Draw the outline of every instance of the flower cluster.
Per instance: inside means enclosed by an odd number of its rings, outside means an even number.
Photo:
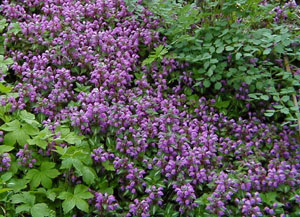
[[[263,216],[262,212],[261,211],[259,206],[258,206],[262,201],[260,197],[259,198],[259,194],[257,191],[253,196],[250,192],[246,193],[246,197],[241,200],[237,199],[235,201],[237,205],[241,206],[242,210],[242,213],[247,216],[253,216],[251,215],[259,216]]]
[[[33,157],[33,150],[30,150],[28,144],[25,144],[24,147],[24,149],[20,149],[16,155],[18,163],[18,164],[23,166],[24,167],[33,168],[34,164],[38,161]]]
[[[163,191],[163,187],[157,187],[153,185],[154,186],[150,186],[152,187],[146,189],[145,192],[148,193],[149,196],[145,199],[148,201],[148,204],[158,203],[156,204],[161,205],[163,204],[162,196],[164,195]]]
[[[277,6],[270,11],[270,13],[275,13],[275,15],[273,19],[274,19],[274,22],[279,23],[284,19],[286,19],[288,17],[288,13],[287,10],[290,9],[295,9],[297,6],[296,2],[293,0],[291,0],[287,2],[281,7],[282,6]]]
[[[145,200],[138,201],[140,200],[136,199],[135,198],[134,203],[129,204],[129,213],[125,216],[128,217],[134,216],[149,217],[150,215],[150,207],[149,203]]]
[[[0,154],[0,163],[1,161],[0,168],[0,172],[6,171],[9,170],[9,169],[11,165],[11,159],[8,153],[2,153],[4,154]]]
[[[95,206],[100,213],[106,213],[106,211],[112,211],[118,208],[119,206],[119,205],[116,200],[114,196],[113,195],[109,195],[106,193],[103,194],[101,193],[96,192],[95,195],[95,199],[96,203]]]
[[[92,157],[94,162],[104,162],[109,160],[113,160],[115,156],[114,155],[113,153],[106,152],[100,147],[98,148],[93,150],[92,155],[91,153],[91,157]]]
[[[175,187],[175,191],[177,195],[176,202],[178,202],[180,206],[179,210],[182,214],[186,209],[192,209],[198,205],[193,201],[197,198],[196,197],[195,192],[193,186],[189,184],[185,184],[187,185],[177,186],[173,186]]]

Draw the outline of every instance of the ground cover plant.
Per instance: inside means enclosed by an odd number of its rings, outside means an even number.
[[[299,8],[295,1],[268,1],[246,0],[229,1],[113,0],[3,0],[0,6],[0,179],[0,216],[121,216],[163,216],[167,217],[186,216],[266,216],[295,217],[300,216],[299,90],[300,68]]]

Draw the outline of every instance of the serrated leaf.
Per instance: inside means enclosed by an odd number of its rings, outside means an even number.
[[[64,202],[62,204],[63,210],[65,214],[69,213],[75,206],[76,202],[75,204],[75,198],[73,198],[69,199],[64,200]]]
[[[29,204],[23,204],[16,207],[16,213],[27,212],[29,212],[31,207]]]
[[[13,120],[15,121],[12,121],[8,123],[3,124],[0,128],[2,130],[12,132],[10,131],[15,131],[19,130],[21,126],[20,127],[20,122],[17,120]]]
[[[47,191],[47,195],[46,193],[47,198],[51,200],[52,201],[54,201],[56,197],[56,193],[55,192]]]
[[[87,212],[89,211],[89,207],[88,203],[84,200],[79,198],[76,198],[76,202],[74,203],[76,203],[76,207],[82,211]]]
[[[26,188],[27,187],[27,183],[29,183],[24,179],[14,179],[14,178],[10,180],[9,181],[7,185],[8,187],[13,189],[15,192],[19,192],[21,190]]]
[[[76,134],[72,132],[73,133],[70,133],[65,137],[62,138],[68,143],[71,144],[75,144],[77,140],[78,142],[79,138]]]
[[[92,168],[86,167],[85,166],[81,172],[82,172],[82,177],[84,182],[89,185],[93,184],[95,181],[96,177],[95,173]]]
[[[88,191],[88,187],[83,185],[77,185],[74,190],[74,194],[75,196],[80,198],[83,199],[89,199],[94,197],[93,194]]]
[[[32,217],[42,217],[49,216],[50,209],[48,207],[45,203],[37,203],[39,204],[35,204],[31,209],[31,213]]]
[[[38,128],[33,126],[29,124],[25,124],[21,126],[23,127],[22,128],[26,134],[31,135],[37,135],[39,133],[39,129]]]
[[[27,140],[27,141],[29,145],[36,145],[41,148],[45,150],[47,148],[48,144],[48,142],[46,142],[46,141],[42,139],[37,136],[32,139]]]
[[[73,194],[69,192],[61,192],[58,197],[58,198],[62,200],[66,200],[72,198],[73,196]]]
[[[77,184],[74,190],[74,195],[78,195],[84,192],[87,192],[88,191],[88,187],[84,185],[80,184],[78,186]]]
[[[35,202],[35,198],[36,198],[33,194],[32,196],[29,192],[25,192],[21,194],[16,194],[11,197],[11,202],[15,204],[21,203],[30,204],[28,205],[33,205]]]
[[[37,188],[41,183],[42,185],[42,186],[49,189],[52,185],[52,181],[51,179],[55,178],[60,174],[58,170],[52,168],[56,165],[54,163],[50,162],[43,162],[40,168],[40,170],[34,169],[29,170],[26,177],[25,178],[29,180],[30,180],[30,185],[32,189]]]

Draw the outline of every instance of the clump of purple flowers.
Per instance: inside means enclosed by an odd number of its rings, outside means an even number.
[[[109,160],[113,160],[115,156],[113,153],[106,152],[100,147],[98,148],[93,150],[93,151],[91,155],[92,158],[94,162],[104,162]]]
[[[157,187],[153,185],[154,186],[150,186],[152,187],[146,189],[145,192],[149,195],[146,200],[148,200],[148,203],[151,204],[158,203],[156,204],[161,205],[163,204],[163,200],[162,198],[164,194],[163,191],[164,190],[163,187]]]
[[[95,206],[99,212],[104,214],[111,211],[115,210],[120,207],[115,198],[113,195],[110,195],[106,193],[103,194],[103,193],[96,192],[95,195],[95,202],[96,202]]]
[[[2,153],[4,154],[0,154],[0,163],[1,161],[0,168],[0,172],[6,171],[9,170],[9,169],[11,165],[11,159],[8,153]]]
[[[34,164],[38,161],[33,157],[33,150],[30,150],[28,144],[25,144],[24,147],[24,149],[20,149],[16,155],[18,164],[22,166],[23,167],[33,168]]]
[[[259,206],[260,205],[262,201],[260,197],[258,192],[255,192],[253,196],[250,192],[246,193],[246,197],[241,200],[237,199],[235,200],[236,204],[240,206],[242,210],[241,210],[244,215],[249,216],[263,216],[262,212]],[[272,212],[272,210],[267,210],[270,212]]]
[[[129,205],[129,213],[125,216],[128,217],[139,216],[143,217],[147,217],[151,216],[149,212],[150,212],[150,204],[145,200],[141,200],[135,199],[134,202]]]
[[[193,185],[187,184],[185,185],[175,187],[175,191],[177,195],[176,202],[178,202],[180,206],[179,210],[182,214],[187,209],[192,209],[198,205],[199,204],[193,202],[196,198],[196,197]]]

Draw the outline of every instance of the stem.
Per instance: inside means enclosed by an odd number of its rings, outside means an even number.
[[[285,55],[284,59],[284,63],[286,68],[286,71],[293,74],[290,68],[289,61],[287,57]],[[297,108],[297,112],[299,112],[299,108],[297,99],[295,94],[292,94],[293,101],[296,108]],[[298,126],[298,132],[300,136],[300,116],[299,118],[297,114],[296,114]]]

